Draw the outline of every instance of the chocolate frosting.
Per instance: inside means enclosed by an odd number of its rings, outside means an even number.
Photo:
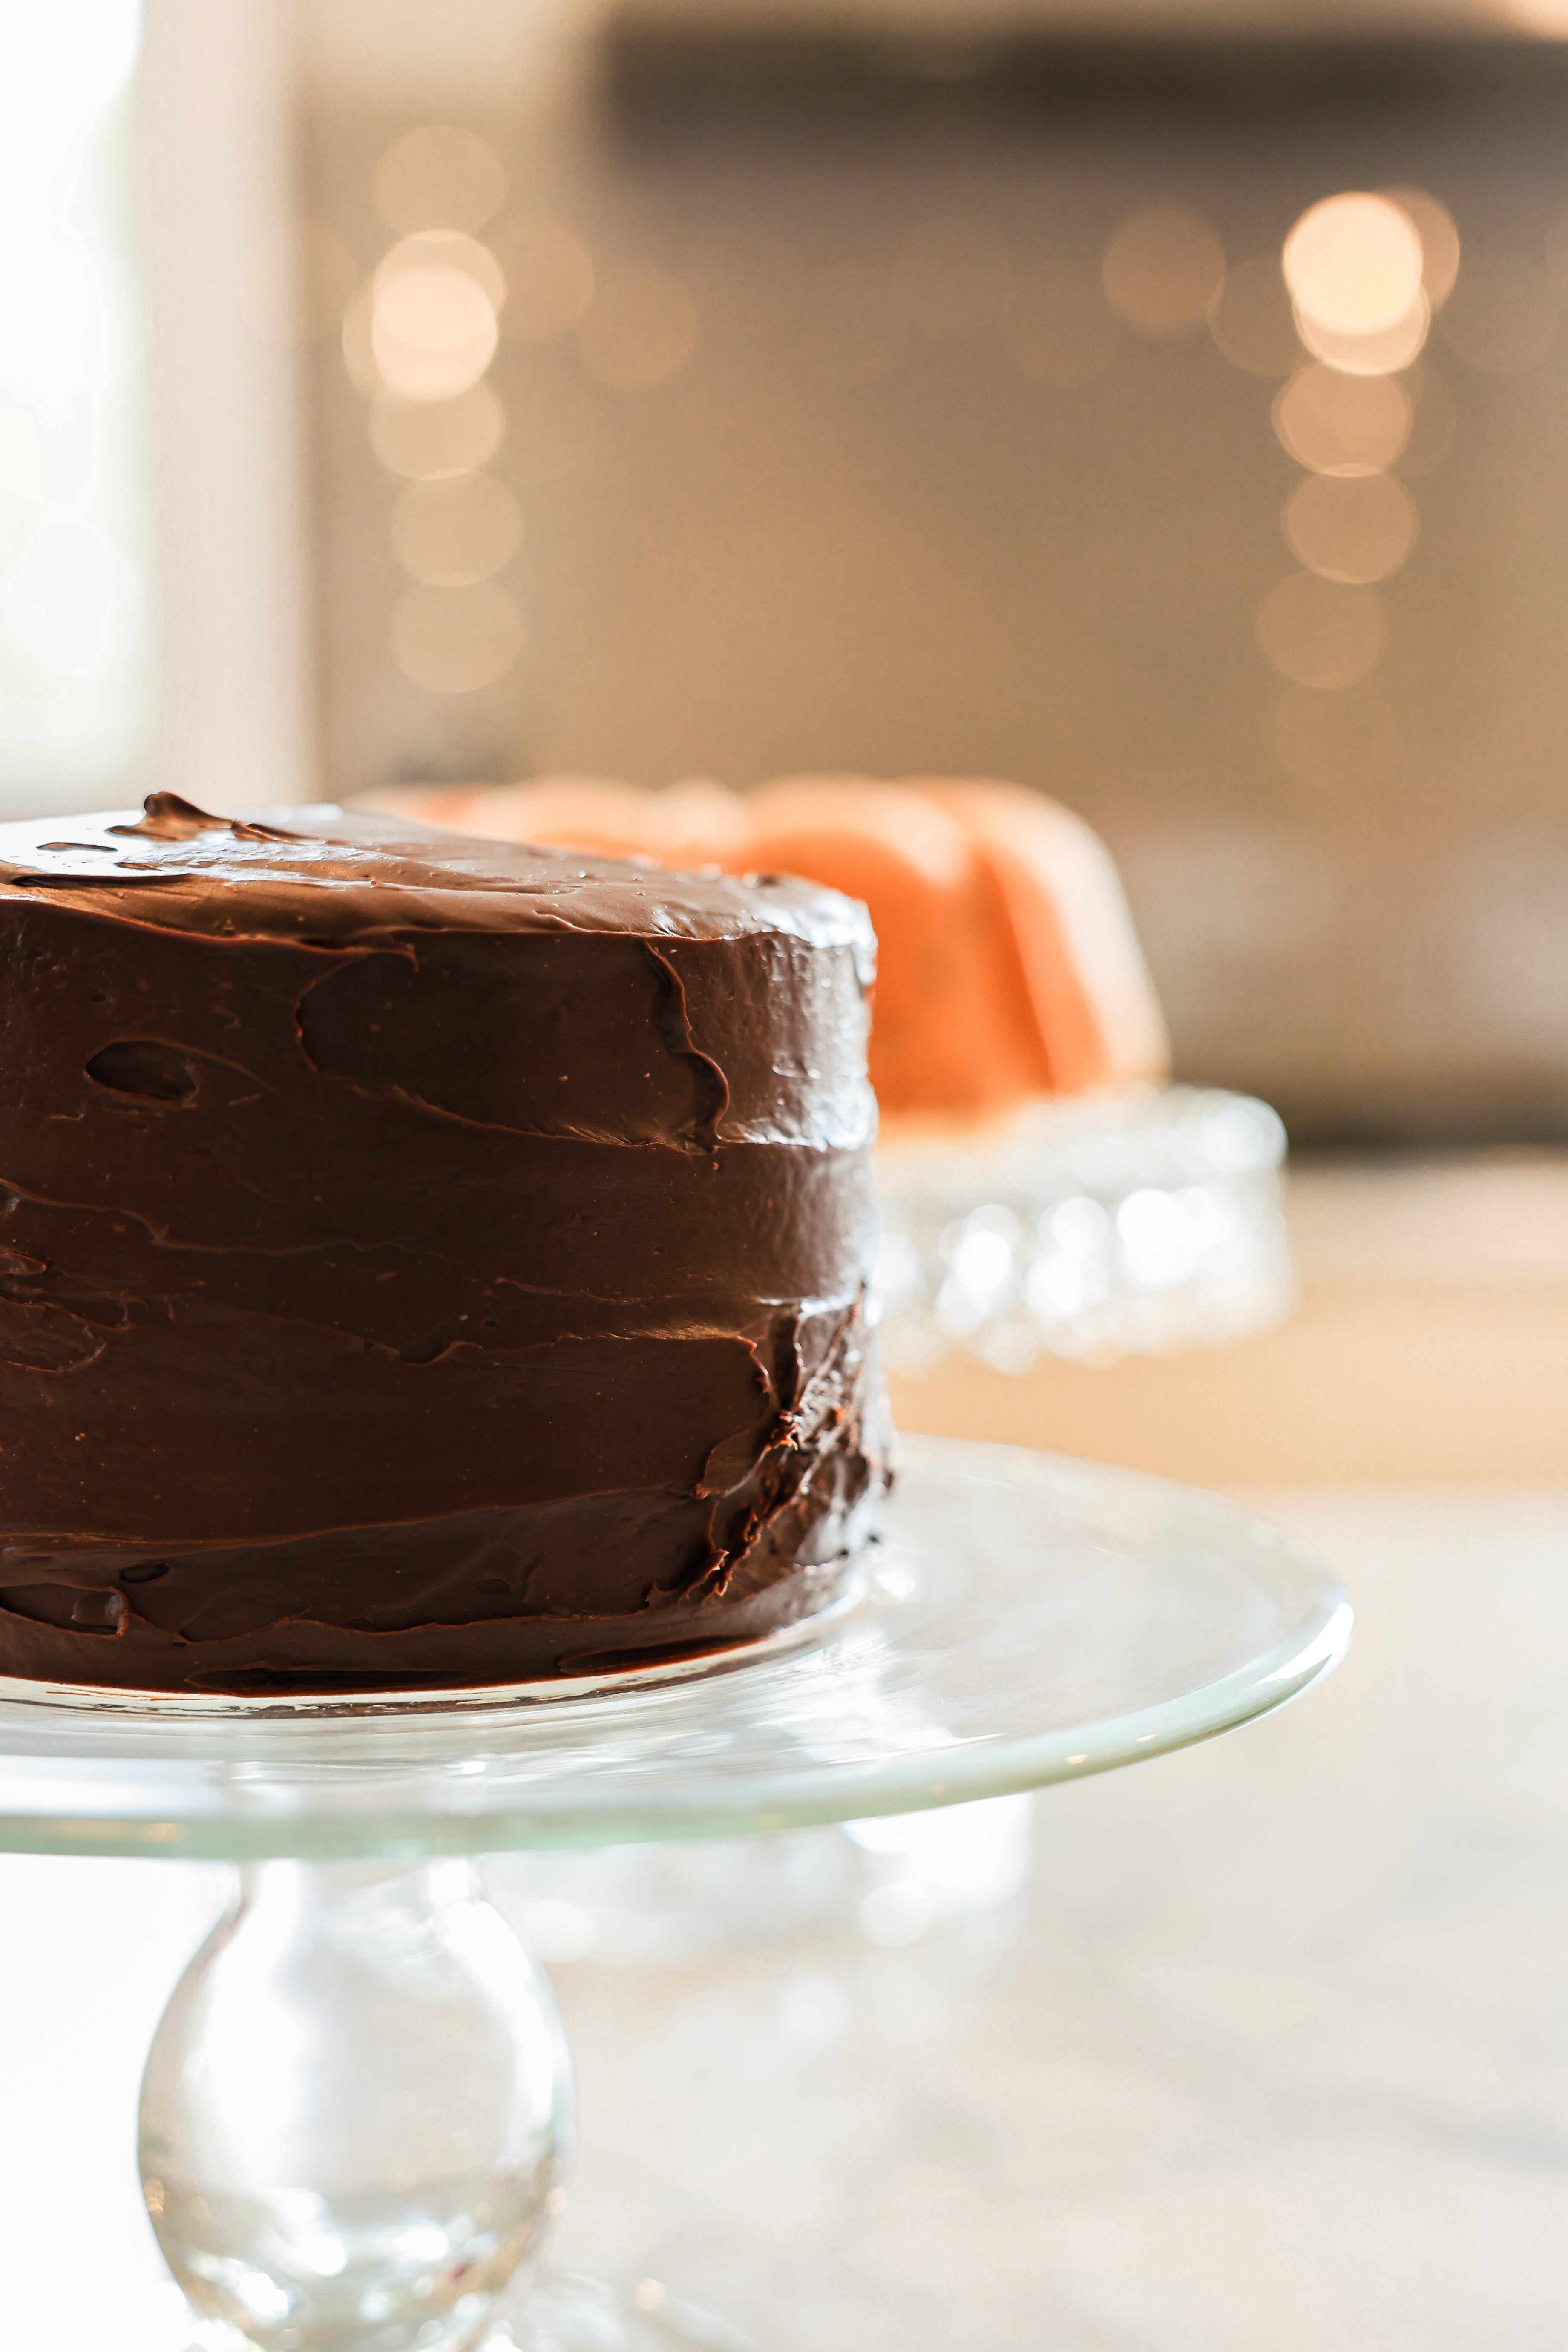
[[[701,1653],[783,1625],[831,1598],[885,1483],[879,1397],[865,1335],[874,1109],[863,1066],[873,940],[862,908],[784,877],[676,876],[629,863],[491,845],[329,810],[228,822],[158,793],[144,812],[0,829],[0,1673],[169,1691],[489,1684]]]

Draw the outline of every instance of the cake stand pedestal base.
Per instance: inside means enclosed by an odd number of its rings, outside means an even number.
[[[626,2297],[590,2279],[534,2276],[546,2237],[563,2208],[574,2132],[570,2061],[548,1981],[465,1860],[397,1865],[276,1860],[242,1870],[236,1898],[180,1979],[154,2037],[142,2084],[138,2141],[143,2195],[164,2258],[205,2326],[209,2352],[226,2343],[267,2352],[747,2352],[745,2338],[678,2304],[650,2280]]]

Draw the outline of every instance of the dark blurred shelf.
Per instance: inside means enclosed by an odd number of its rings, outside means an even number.
[[[648,19],[634,7],[610,22],[602,58],[616,123],[630,137],[884,131],[1012,123],[1024,130],[1054,121],[1111,122],[1146,117],[1243,125],[1406,112],[1561,114],[1568,110],[1568,41],[1516,37],[1264,32],[1042,30],[900,34],[858,27],[798,29],[758,23],[715,26]]]

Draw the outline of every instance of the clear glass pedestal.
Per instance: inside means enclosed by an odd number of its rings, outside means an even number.
[[[877,1156],[883,1235],[877,1280],[886,1361],[907,1378],[931,1377],[955,1349],[1008,1374],[1026,1374],[1043,1356],[1091,1363],[1227,1344],[1279,1323],[1295,1303],[1298,1283],[1281,1194],[1286,1130],[1268,1104],[1222,1090],[1142,1086],[1105,1094],[1028,1104],[1006,1124],[969,1136],[889,1132]]]
[[[682,2345],[744,2352],[744,2339],[645,2282],[626,2292],[537,2273],[551,2221],[564,2205],[573,2133],[570,2070],[547,1982],[477,1878],[469,1856],[754,1834],[998,1798],[1160,1754],[1237,1726],[1297,1695],[1337,1662],[1351,1635],[1350,1603],[1324,1569],[1219,1501],[1141,1475],[1000,1448],[926,1440],[911,1445],[888,1528],[851,1605],[789,1641],[710,1662],[573,1686],[302,1699],[176,1699],[0,1683],[0,1846],[15,1851],[224,1857],[242,1864],[239,1895],[183,1977],[154,2040],[142,2094],[142,2184],[158,2238],[198,2317],[198,2342],[279,2352],[671,2352]]]

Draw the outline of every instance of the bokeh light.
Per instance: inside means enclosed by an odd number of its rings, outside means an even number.
[[[1354,685],[1376,666],[1384,646],[1386,627],[1383,606],[1375,588],[1341,584],[1301,572],[1282,580],[1263,600],[1254,620],[1258,640],[1266,656],[1282,675],[1305,687],[1330,690]]]
[[[1225,254],[1216,232],[1202,215],[1177,205],[1160,205],[1139,211],[1121,223],[1106,246],[1102,267],[1105,295],[1114,313],[1135,332],[1157,340],[1176,340],[1203,326],[1220,297],[1225,277]]]
[[[430,403],[406,401],[382,389],[372,398],[369,419],[370,441],[376,456],[388,471],[415,480],[439,480],[484,465],[500,446],[506,432],[505,411],[491,383],[482,380],[451,400]]]
[[[510,562],[521,541],[524,518],[513,491],[483,469],[508,434],[507,408],[487,373],[497,352],[503,310],[518,341],[543,343],[565,333],[584,314],[595,293],[592,263],[580,241],[560,223],[534,215],[507,231],[510,268],[471,232],[494,218],[508,196],[507,174],[492,146],[476,132],[448,124],[419,126],[388,146],[376,167],[373,194],[380,216],[401,235],[342,310],[342,350],[349,377],[367,397],[370,446],[384,467],[404,483],[387,518],[390,547],[411,582],[392,613],[388,634],[392,657],[407,680],[429,693],[461,696],[497,683],[519,660],[526,633],[516,598],[493,577]]]
[[[1331,473],[1351,468],[1383,469],[1397,462],[1410,437],[1414,403],[1397,377],[1350,375],[1316,362],[1300,370],[1278,394],[1272,409],[1276,432],[1283,446],[1300,464],[1316,472]]]
[[[1107,304],[1100,272],[1088,262],[1077,267],[1066,258],[1032,264],[1016,274],[1001,323],[1002,348],[1020,372],[1034,382],[1065,392],[1081,387],[1103,373],[1114,356],[1121,331]]]
[[[468,236],[450,233],[423,232],[404,238],[384,257],[375,274],[371,295],[370,349],[381,383],[405,400],[448,400],[467,390],[485,373],[498,346],[500,308],[505,298],[505,278],[493,255]]]
[[[1502,374],[1523,373],[1543,363],[1556,341],[1563,297],[1544,269],[1520,254],[1490,251],[1467,259],[1441,319],[1443,341],[1467,363],[1480,372]]]
[[[1458,228],[1447,207],[1426,190],[1400,184],[1378,192],[1405,214],[1415,229],[1421,246],[1423,286],[1430,309],[1435,312],[1442,309],[1453,289],[1459,268],[1461,249]]]
[[[502,319],[505,339],[538,345],[552,342],[567,333],[583,320],[595,298],[595,281],[593,258],[584,240],[564,223],[550,215],[533,214],[506,227],[494,240],[505,274],[510,295]]]
[[[384,307],[384,299],[402,277],[426,268],[448,269],[468,279],[481,291],[492,310],[499,313],[507,298],[507,278],[497,257],[488,246],[463,233],[426,230],[405,236],[386,252],[375,271],[374,287],[378,310]]]
[[[516,499],[501,483],[483,472],[468,472],[449,479],[410,483],[395,504],[389,526],[393,549],[404,569],[416,580],[444,586],[465,585],[488,579],[505,566],[521,543],[522,520]]]
[[[1300,217],[1284,243],[1283,268],[1301,339],[1318,359],[1345,373],[1373,375],[1397,372],[1414,361],[1426,341],[1432,309],[1425,285],[1422,237],[1411,215],[1387,195],[1349,191],[1322,200]]]
[[[1411,493],[1387,469],[1414,451],[1430,466],[1442,455],[1445,389],[1429,369],[1405,383],[1396,379],[1417,363],[1435,313],[1452,294],[1459,267],[1458,235],[1447,207],[1422,189],[1401,187],[1379,192],[1348,191],[1321,200],[1300,216],[1285,241],[1280,263],[1298,335],[1314,359],[1292,373],[1273,402],[1274,429],[1283,447],[1309,471],[1284,504],[1283,535],[1305,571],[1279,583],[1257,610],[1255,630],[1265,656],[1300,691],[1280,702],[1277,749],[1287,770],[1313,783],[1372,770],[1371,759],[1349,760],[1342,719],[1308,716],[1326,688],[1342,694],[1369,675],[1382,656],[1386,633],[1385,611],[1372,584],[1396,572],[1415,545],[1420,514]],[[1421,427],[1419,386],[1432,384],[1431,413]]]
[[[1287,376],[1301,359],[1301,346],[1279,253],[1255,256],[1229,268],[1207,315],[1210,331],[1218,349],[1228,361],[1247,372],[1266,377]]]
[[[885,380],[896,372],[906,352],[910,331],[906,316],[894,301],[886,278],[864,266],[847,262],[811,270],[806,274],[795,330],[795,354],[801,371],[816,383],[834,389],[856,389]]]
[[[426,230],[474,231],[494,216],[504,203],[508,189],[507,173],[490,144],[472,131],[451,125],[425,125],[410,131],[386,149],[375,169],[372,193],[377,213],[389,228],[401,234]]]
[[[1423,255],[1419,233],[1407,213],[1386,196],[1353,192],[1325,198],[1302,215],[1286,238],[1282,270],[1300,322],[1338,336],[1371,336],[1392,331],[1408,317],[1422,293]]]
[[[1293,551],[1308,569],[1331,582],[1369,583],[1387,578],[1405,562],[1415,543],[1419,521],[1415,503],[1402,485],[1387,473],[1363,471],[1350,473],[1313,473],[1301,482],[1286,504],[1285,534]]]
[[[895,257],[892,275],[892,297],[917,332],[938,343],[968,343],[994,331],[1008,307],[1015,270],[1007,249],[995,234],[976,222],[948,220],[927,225],[905,241]]]
[[[577,347],[585,371],[597,382],[618,392],[652,389],[671,382],[685,369],[696,347],[698,325],[695,305],[685,281],[667,268],[629,264],[604,271],[591,304],[576,330]]]
[[[1370,376],[1398,373],[1411,364],[1424,348],[1430,329],[1431,312],[1424,291],[1419,290],[1410,310],[1391,326],[1366,331],[1342,331],[1315,320],[1299,315],[1299,331],[1309,350],[1321,362],[1344,373]]]
[[[497,313],[481,289],[467,274],[446,264],[433,263],[403,269],[374,297],[371,324],[371,348],[382,383],[407,400],[447,400],[466,389],[486,373],[498,341]]]
[[[427,691],[447,694],[471,693],[500,679],[516,663],[525,640],[521,617],[514,600],[492,580],[463,587],[413,586],[405,592],[393,614],[390,635],[393,656],[406,677]]]

